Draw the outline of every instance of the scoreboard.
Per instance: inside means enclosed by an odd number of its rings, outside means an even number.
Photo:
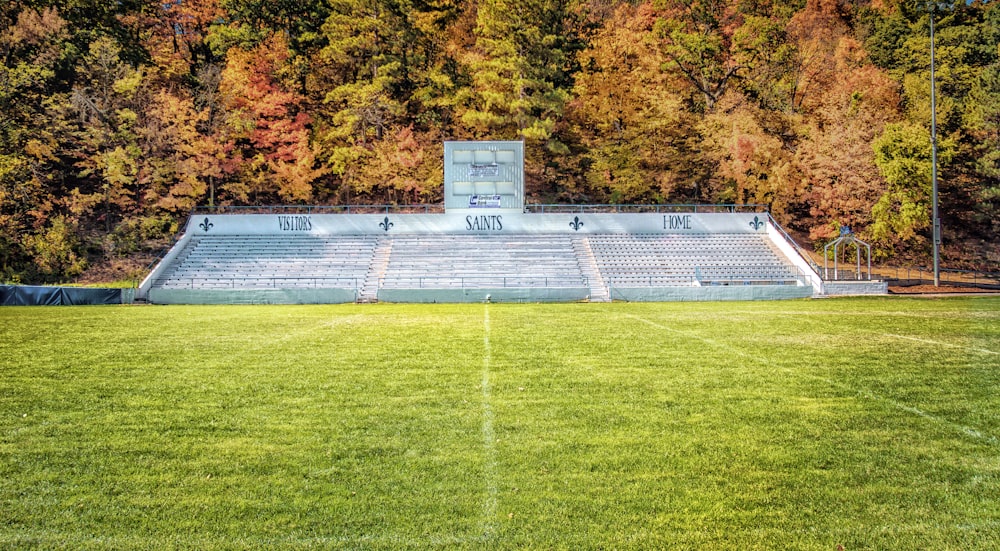
[[[523,211],[524,205],[524,144],[520,141],[445,141],[444,146],[444,190],[446,210],[483,209],[501,209]]]

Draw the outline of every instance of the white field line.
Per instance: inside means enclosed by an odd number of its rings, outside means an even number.
[[[1000,355],[1000,352],[984,349],[971,347],[938,341],[894,334],[884,333],[883,336],[900,339],[908,340],[938,346],[960,349],[975,352],[996,355]]]
[[[484,472],[486,493],[482,507],[483,523],[483,536],[489,541],[496,533],[495,523],[498,501],[496,441],[494,426],[494,415],[491,405],[490,371],[491,363],[491,354],[489,305],[484,305],[483,367],[481,384],[483,417],[482,431],[484,452]]]
[[[105,548],[134,548],[147,549],[176,547],[179,543],[182,547],[199,548],[221,547],[250,548],[301,547],[368,548],[375,546],[396,549],[421,549],[457,546],[463,548],[482,543],[482,537],[458,537],[450,535],[429,535],[413,538],[390,533],[364,534],[353,536],[318,536],[236,537],[232,538],[173,535],[167,537],[145,536],[96,536],[86,533],[57,530],[46,530],[30,529],[8,534],[0,532],[0,548],[24,548],[40,544],[44,547],[58,543],[72,547]]]
[[[297,329],[285,332],[274,338],[266,339],[258,336],[238,353],[240,355],[253,355],[279,344],[297,340],[308,334],[316,332],[337,329],[346,324],[354,324],[364,319],[364,314],[354,314],[331,319],[322,320],[315,324],[311,325],[305,325]],[[225,358],[223,362],[229,362],[231,358]]]
[[[965,434],[975,439],[984,441],[994,444],[998,444],[998,439],[993,436],[985,434],[976,429],[955,423],[939,417],[932,415],[914,407],[905,405],[888,398],[877,395],[869,391],[857,391],[839,383],[825,379],[822,379],[833,385],[839,386],[848,390],[854,391],[861,395],[876,401],[882,401],[904,411],[908,412],[928,420],[948,427],[954,430]]]
[[[698,335],[691,334],[641,317],[626,313],[626,317],[631,318],[657,328],[679,334],[689,338],[695,339],[715,347],[720,348],[737,355],[752,359],[757,359],[757,357],[751,355],[739,349],[726,345],[717,342]]]
[[[796,375],[809,377],[878,402],[886,404],[924,419],[946,427],[970,437],[995,445],[1000,443],[996,437],[982,432],[972,427],[965,426],[925,412],[919,409],[879,395],[869,390],[863,389],[857,389],[843,383],[808,373],[794,372],[788,368],[780,368],[785,372]],[[660,324],[656,322],[629,314],[625,316],[657,328],[673,332],[705,343],[733,354],[756,360],[761,360],[760,356],[753,356],[739,349],[693,334]]]

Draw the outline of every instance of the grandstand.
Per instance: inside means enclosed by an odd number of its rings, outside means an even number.
[[[445,142],[444,213],[403,213],[387,209],[383,212],[322,214],[307,207],[280,208],[257,214],[225,214],[214,210],[191,218],[183,236],[139,287],[135,298],[155,303],[294,303],[388,302],[757,300],[806,297],[829,292],[816,267],[801,252],[766,212],[744,212],[732,205],[719,208],[689,207],[689,211],[651,209],[640,212],[553,209],[531,212],[524,206],[522,142]],[[885,284],[865,282],[861,286],[836,282],[851,293],[885,293]]]
[[[439,214],[317,214],[295,215],[257,214],[215,214],[193,217],[184,235],[140,287],[138,297],[154,303],[293,303],[386,302],[734,300],[797,298],[823,293],[822,281],[814,268],[796,252],[767,213],[606,213],[580,214],[506,212],[488,215],[464,211]]]

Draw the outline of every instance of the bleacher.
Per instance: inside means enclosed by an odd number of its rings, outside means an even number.
[[[440,235],[415,235],[393,237],[391,253],[380,287],[387,288],[546,287],[587,285],[569,237],[556,235],[464,236]]]
[[[195,237],[189,241],[167,270],[154,282],[155,287],[163,289],[258,289],[329,288],[356,289],[364,280],[370,268],[377,238],[373,236],[347,236],[327,237],[305,236],[243,236],[221,235]]]
[[[471,302],[488,300],[510,302],[641,300],[750,300],[812,296],[816,279],[802,271],[769,235],[758,215],[724,214],[687,215],[633,214],[566,215],[500,212],[495,214],[298,215],[294,220],[263,214],[207,217],[190,221],[187,234],[140,287],[138,297],[157,303]],[[681,224],[700,224],[705,231],[667,227],[678,219]]]
[[[787,260],[781,257],[763,234],[674,234],[668,235],[610,234],[590,236],[590,243],[598,268],[607,285],[611,287],[642,287],[712,285],[797,284],[801,278]]]

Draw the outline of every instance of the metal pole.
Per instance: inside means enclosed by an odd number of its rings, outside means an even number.
[[[931,60],[930,67],[931,91],[931,134],[932,156],[932,227],[934,286],[938,287],[940,283],[939,251],[941,242],[938,200],[937,157],[936,112],[935,67],[935,43],[934,26],[935,4],[932,4],[930,19],[930,56]]]
[[[834,246],[834,279],[839,281],[839,239]]]
[[[871,257],[870,246],[866,244],[867,254],[867,260],[868,264],[867,269],[868,279],[870,282],[871,278]]]
[[[856,279],[861,281],[860,260],[860,246],[857,241],[855,241],[856,255]]]

